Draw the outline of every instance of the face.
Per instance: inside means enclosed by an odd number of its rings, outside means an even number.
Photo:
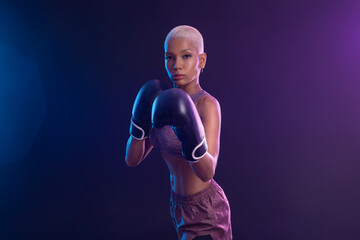
[[[186,39],[182,38],[171,38],[167,43],[165,47],[165,67],[169,77],[174,84],[178,86],[183,86],[193,82],[198,83],[199,76],[201,69],[205,66],[206,54],[199,54],[192,43]]]

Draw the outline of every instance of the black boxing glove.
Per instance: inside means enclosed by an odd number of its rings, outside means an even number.
[[[152,125],[151,121],[151,117],[152,105],[154,100],[161,92],[167,88],[165,84],[158,80],[151,80],[146,82],[139,91],[137,95],[133,105],[131,122],[130,127],[130,132],[131,136],[138,140],[142,140],[146,138],[149,134]]]
[[[173,88],[164,91],[155,98],[152,109],[152,122],[154,127],[161,128],[166,125],[171,125],[173,128],[176,135],[181,143],[183,155],[188,161],[195,162],[197,161],[205,155],[207,151],[207,144],[203,125],[195,105],[189,95],[184,90]]]

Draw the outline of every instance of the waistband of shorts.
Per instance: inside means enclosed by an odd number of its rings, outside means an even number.
[[[209,186],[197,193],[191,195],[183,196],[180,195],[175,193],[172,189],[171,192],[171,200],[174,202],[182,204],[195,204],[207,197],[213,192],[219,190],[221,190],[221,187],[216,183],[214,179],[209,180],[211,181]]]

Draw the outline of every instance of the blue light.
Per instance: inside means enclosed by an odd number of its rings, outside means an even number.
[[[41,80],[40,72],[37,63],[23,55],[14,49],[1,43],[0,44],[0,165],[9,162],[18,160],[24,157],[38,133],[38,131],[46,115],[47,107],[45,92]]]

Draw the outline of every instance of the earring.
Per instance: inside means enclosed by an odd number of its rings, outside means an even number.
[[[203,72],[204,68],[201,68],[201,74]]]

